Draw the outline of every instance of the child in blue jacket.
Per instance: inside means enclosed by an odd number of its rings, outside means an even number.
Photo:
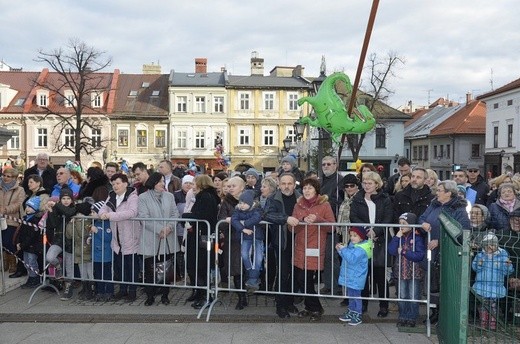
[[[92,252],[93,270],[94,278],[99,281],[96,284],[96,301],[108,301],[112,300],[114,291],[114,285],[112,282],[112,251],[111,247],[112,233],[110,229],[110,221],[105,220],[95,219],[92,224],[90,232],[91,234],[90,242],[92,246]],[[104,205],[105,201],[100,201],[92,205],[92,214],[97,214],[99,210]]]
[[[490,232],[482,238],[482,251],[477,254],[472,262],[472,268],[476,273],[475,283],[473,285],[474,292],[483,298],[482,304],[480,310],[480,315],[481,327],[496,331],[496,317],[498,313],[498,299],[505,297],[508,294],[505,286],[505,278],[513,272],[513,267],[508,255],[507,251],[498,246],[498,239],[496,235]]]
[[[394,264],[394,276],[398,276],[398,297],[402,299],[413,300],[420,300],[420,282],[424,277],[424,272],[419,263],[424,260],[426,249],[423,239],[418,230],[415,230],[407,225],[413,225],[417,223],[417,218],[415,214],[411,213],[403,213],[399,218],[400,229],[392,239],[388,246],[388,250],[390,254],[397,257]],[[398,301],[399,313],[399,317],[398,326],[411,327],[415,327],[419,312],[419,306],[418,302]]]
[[[349,231],[350,237],[350,243],[346,246],[340,243],[336,244],[336,249],[342,258],[339,277],[338,284],[347,288],[347,296],[349,296],[349,305],[347,311],[338,319],[354,326],[362,323],[361,317],[362,311],[362,300],[360,299],[361,293],[364,288],[368,272],[368,261],[372,256],[372,242],[367,240],[366,232],[363,228],[351,227]]]

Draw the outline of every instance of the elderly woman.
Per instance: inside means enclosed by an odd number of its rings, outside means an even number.
[[[303,196],[298,199],[293,211],[292,216],[299,220],[300,224],[294,227],[288,227],[289,231],[294,232],[294,256],[293,260],[295,280],[297,285],[304,290],[305,294],[316,294],[315,285],[315,275],[324,269],[325,256],[327,233],[332,232],[333,227],[329,225],[320,226],[319,223],[331,223],[335,222],[335,217],[329,202],[327,195],[320,195],[320,185],[318,180],[313,178],[307,178],[302,183],[302,190]],[[306,308],[298,313],[298,317],[305,317],[310,315],[310,321],[320,321],[323,310],[318,297],[312,296],[305,296],[304,301]],[[316,253],[310,254],[311,250]]]
[[[458,197],[458,190],[456,182],[451,180],[439,182],[436,192],[436,198],[433,199],[430,205],[420,217],[418,222],[422,225],[423,230],[430,233],[430,240],[428,243],[427,248],[432,251],[431,262],[436,262],[439,251],[440,226],[439,215],[443,212],[447,213],[465,229],[470,229],[470,223],[467,211],[466,212],[467,201]],[[438,294],[432,293],[431,298],[431,302],[437,304],[437,308],[432,309],[432,313],[430,317],[431,323],[436,323],[438,319]],[[424,267],[426,272],[427,266]],[[422,263],[428,264],[426,261]]]
[[[154,218],[163,220],[157,220],[143,221],[143,236],[141,240],[140,251],[144,259],[144,273],[145,283],[159,284],[155,279],[154,267],[156,262],[166,261],[172,258],[180,249],[177,238],[176,231],[176,223],[170,219],[179,217],[179,213],[172,193],[165,191],[165,184],[162,174],[155,172],[146,180],[145,187],[149,190],[138,196],[138,209],[139,217],[145,219]],[[154,287],[147,285],[144,289],[148,299],[144,302],[145,306],[150,306],[154,304],[156,291]],[[169,289],[167,286],[158,288],[162,295],[161,300],[161,304],[168,305],[170,302],[168,298]]]
[[[502,183],[498,188],[497,199],[494,203],[490,204],[489,209],[491,219],[490,223],[490,227],[494,229],[499,237],[502,235],[508,236],[511,231],[510,218],[511,213],[520,208],[520,200],[516,196],[514,185],[511,183]]]
[[[375,172],[366,172],[363,176],[362,189],[353,197],[350,212],[350,223],[382,224],[392,223],[393,213],[392,203],[389,195],[382,191],[383,183],[379,174]],[[388,237],[387,228],[383,227],[373,227],[367,230],[367,236],[373,239],[374,244],[373,251],[373,263],[369,266],[373,266],[371,289],[367,282],[362,293],[363,296],[368,297],[370,289],[374,292],[376,286],[381,299],[389,296],[388,285],[386,282],[387,250]],[[380,300],[379,307],[378,317],[386,317],[388,314],[388,301]],[[364,307],[366,310],[367,301],[364,301]]]
[[[16,230],[19,224],[16,220],[20,218],[20,208],[25,197],[25,191],[18,183],[17,179],[19,174],[18,170],[11,167],[6,167],[3,171],[2,178],[0,182],[0,214],[7,215],[7,229],[1,231],[3,247],[2,249],[6,266],[11,274],[9,277],[20,277],[26,274],[26,272],[23,263],[17,263],[14,253],[17,251],[13,239]],[[22,254],[21,250],[19,253]],[[10,252],[9,254],[6,250]]]
[[[498,189],[502,184],[507,183],[512,183],[512,179],[509,174],[501,174],[503,175],[498,176],[490,181],[490,189],[492,190],[489,195],[487,200],[487,204],[486,204],[488,208],[494,203],[497,201],[498,195]]]

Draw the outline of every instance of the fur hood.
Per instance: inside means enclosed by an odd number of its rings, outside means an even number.
[[[328,195],[318,195],[317,202],[314,204],[319,205],[328,202],[329,198]],[[303,207],[305,208],[305,199],[303,195],[299,197],[298,196],[297,203],[299,204]]]

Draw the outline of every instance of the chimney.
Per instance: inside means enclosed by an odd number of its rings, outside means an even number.
[[[259,57],[257,51],[253,51],[251,54],[251,75],[263,76],[264,74],[264,59]]]
[[[471,92],[467,92],[466,95],[466,104],[469,104],[470,103],[472,99],[472,95]]]
[[[195,58],[195,73],[207,73],[207,58]]]
[[[304,71],[304,67],[300,66],[302,65],[298,65],[293,69],[292,74],[292,76],[295,77],[303,77]]]

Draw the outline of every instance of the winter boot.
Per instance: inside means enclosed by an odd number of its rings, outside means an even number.
[[[40,280],[39,276],[35,276],[33,277],[28,277],[27,282],[20,287],[23,289],[30,289],[35,287],[39,285],[40,284]]]
[[[63,293],[60,299],[63,301],[67,301],[71,299],[73,295],[73,288],[71,283],[69,282],[65,282],[65,286],[63,292]]]
[[[240,292],[238,292],[238,301],[235,307],[236,310],[240,310],[244,309],[244,307],[248,306],[247,296],[246,293]]]

